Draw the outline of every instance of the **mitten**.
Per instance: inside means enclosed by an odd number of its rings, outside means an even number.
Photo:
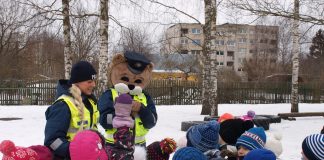
[[[126,94],[121,94],[120,96],[116,98],[116,102],[114,106],[115,110],[115,116],[113,120],[113,127],[115,128],[119,128],[125,126],[131,128],[133,128],[134,125],[134,121],[131,116],[132,104],[132,99],[130,95]]]

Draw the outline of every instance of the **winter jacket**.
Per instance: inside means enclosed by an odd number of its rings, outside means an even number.
[[[205,152],[204,151],[204,155],[206,155],[207,159],[210,160],[225,160],[225,159],[221,157],[220,153],[222,153],[217,149],[211,149],[213,150],[209,150]]]
[[[53,104],[49,107],[47,109],[45,113],[46,120],[45,131],[45,136],[44,145],[50,148],[53,152],[57,159],[58,158],[65,159],[69,159],[69,143],[70,145],[69,139],[67,136],[68,130],[70,127],[71,116],[71,112],[69,107],[67,103],[62,100],[58,100]],[[57,87],[56,100],[62,95],[73,96],[69,92],[70,85],[67,80],[59,80]],[[82,100],[84,104],[86,109],[90,112],[90,116],[93,117],[94,113],[93,112],[93,108],[91,105],[90,98],[96,105],[97,101],[94,95],[88,96],[82,94]],[[89,126],[93,126],[91,121]],[[91,120],[94,118],[90,118]]]
[[[114,102],[111,89],[106,90],[99,99],[98,103],[98,107],[100,112],[100,117],[99,121],[102,127],[106,129],[113,129],[112,122],[113,119],[115,115],[114,104]],[[156,124],[157,120],[157,114],[156,110],[155,105],[151,97],[145,92],[144,91],[145,98],[146,96],[147,105],[142,104],[142,105],[138,113],[140,119],[145,129],[149,129],[153,128]],[[134,95],[133,98],[134,100]]]

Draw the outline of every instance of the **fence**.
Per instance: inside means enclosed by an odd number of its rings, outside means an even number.
[[[240,82],[230,83],[218,82],[218,99],[219,103],[246,103],[250,104],[267,103],[290,103],[291,83],[251,82]],[[43,105],[50,105],[55,99],[56,85],[57,81],[53,80],[48,81],[34,81],[30,82],[16,81],[4,81],[0,82],[0,105],[18,105],[22,104]],[[146,90],[151,96],[157,105],[178,105],[197,104],[201,104],[201,83],[177,80],[153,80]],[[299,85],[299,102],[304,103],[324,103],[324,83],[303,83]]]

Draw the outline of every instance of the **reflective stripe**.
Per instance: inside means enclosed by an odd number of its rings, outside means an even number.
[[[77,133],[78,129],[76,128],[69,128],[68,131],[70,133]]]
[[[111,114],[107,114],[107,124],[112,124],[113,119],[113,115]]]
[[[50,146],[51,149],[55,151],[55,150],[59,148],[61,144],[62,146],[63,142],[60,138],[57,138]]]
[[[75,99],[70,96],[65,95],[61,95],[56,101],[63,100],[68,106],[70,110],[71,116],[70,124],[67,133],[66,137],[68,137],[68,141],[71,141],[74,137],[79,129],[82,127],[82,129],[93,129],[97,130],[97,125],[99,117],[100,116],[99,113],[97,106],[93,100],[92,99],[88,99],[90,103],[93,110],[93,113],[92,118],[89,111],[86,107],[84,110],[84,113],[83,126],[80,126],[82,122],[79,113],[80,113],[79,110],[75,104]],[[89,125],[92,124],[91,126]]]
[[[144,143],[146,140],[145,141],[145,136],[136,136],[135,138],[135,142],[138,142],[136,144]]]

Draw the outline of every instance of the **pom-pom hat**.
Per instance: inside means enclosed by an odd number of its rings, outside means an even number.
[[[173,139],[169,138],[166,138],[159,142],[158,141],[154,142],[148,146],[147,147],[147,160],[168,160],[171,153],[173,153],[176,149],[176,143]]]
[[[218,141],[219,143],[219,130],[220,126],[219,123],[214,120],[209,122],[208,123],[195,125],[189,128],[189,129],[187,132],[187,146],[190,147],[194,147],[198,149],[203,152],[213,149],[217,149],[219,146]]]
[[[0,146],[0,150],[3,154],[3,156],[2,160],[40,160],[40,159],[36,152],[33,150],[29,148],[22,147],[16,146],[15,145],[12,141],[8,140],[5,140],[1,142]]]

